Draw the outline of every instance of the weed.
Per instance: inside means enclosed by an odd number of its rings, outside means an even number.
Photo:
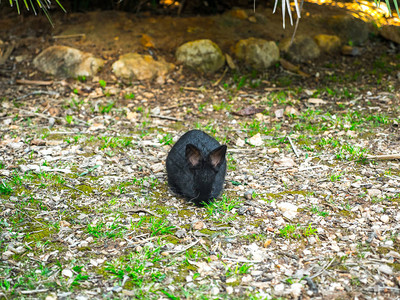
[[[168,221],[164,219],[160,219],[150,218],[151,228],[150,226],[151,236],[169,234],[173,232],[171,231],[175,229],[175,226],[168,226]]]
[[[160,139],[159,140],[160,143],[164,145],[171,145],[173,142],[173,138],[172,134],[168,133],[166,134]]]

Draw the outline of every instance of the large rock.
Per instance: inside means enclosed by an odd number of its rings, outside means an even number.
[[[216,71],[222,67],[225,63],[225,57],[220,49],[217,44],[207,39],[199,40],[188,42],[182,45],[177,49],[176,54],[176,58],[178,62],[182,62],[186,66],[192,68],[200,72],[205,73],[212,73]]]
[[[243,60],[246,64],[255,69],[262,70],[267,68],[271,66],[276,63],[279,59],[279,49],[275,42],[263,40],[263,39],[250,38],[248,39],[240,40],[235,47],[235,54],[237,58]]]
[[[175,65],[171,63],[166,62],[163,58],[159,58],[157,61],[153,59],[153,57],[149,55],[143,55],[136,53],[128,53],[120,56],[119,60],[113,63],[112,68],[113,72],[117,77],[121,77],[125,79],[150,80],[156,78],[162,78],[169,72],[174,69]]]
[[[290,45],[291,37],[282,40],[279,45],[279,49],[291,60],[297,62],[304,62],[315,59],[315,58],[319,57],[320,53],[320,49],[316,43],[311,37],[303,35],[297,35],[294,40]]]
[[[340,50],[341,42],[340,38],[339,37],[334,35],[319,34],[315,36],[314,35],[314,40],[322,51],[325,52],[331,53],[336,52]]]
[[[332,30],[335,34],[339,36],[344,43],[350,42],[354,45],[361,45],[367,40],[369,35],[369,31],[368,24],[361,20],[351,16],[347,15],[336,15],[338,16],[333,16],[326,19],[321,20],[324,24],[326,26]]]
[[[41,71],[48,74],[65,77],[92,76],[97,73],[104,64],[103,59],[95,58],[91,53],[83,52],[77,49],[65,46],[51,46],[40,53],[33,61],[34,66]]]
[[[379,33],[385,38],[398,44],[400,44],[400,30],[398,26],[390,25],[383,25]]]

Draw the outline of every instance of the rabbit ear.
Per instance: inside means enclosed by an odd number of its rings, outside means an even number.
[[[211,163],[212,167],[216,168],[220,166],[224,161],[227,148],[227,146],[226,145],[222,145],[211,152],[210,153],[208,157],[209,162]]]
[[[198,165],[202,159],[202,156],[200,151],[198,148],[191,144],[187,144],[186,147],[186,158],[190,165],[193,166],[193,167]]]

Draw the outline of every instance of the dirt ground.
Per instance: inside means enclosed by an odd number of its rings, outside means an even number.
[[[292,27],[282,28],[281,14],[271,14],[271,8],[259,7],[256,12],[259,22],[253,23],[228,15],[187,17],[139,15],[115,12],[93,12],[86,14],[53,14],[54,30],[45,19],[7,14],[0,21],[0,39],[16,45],[10,57],[0,68],[0,293],[0,299],[116,299],[133,297],[143,299],[394,299],[400,298],[400,171],[399,46],[382,38],[373,29],[360,55],[322,54],[319,59],[298,65],[308,78],[291,72],[278,65],[264,72],[248,71],[238,62],[239,70],[228,69],[206,76],[178,66],[167,77],[164,85],[148,82],[122,82],[111,73],[110,67],[120,54],[131,52],[147,53],[141,38],[144,33],[153,39],[156,54],[173,63],[175,47],[189,40],[211,38],[226,52],[241,38],[256,37],[278,41],[292,35]],[[209,206],[198,207],[171,193],[166,183],[165,160],[171,146],[186,130],[200,128],[228,147],[228,168],[223,195]],[[31,62],[40,51],[53,44],[70,46],[93,53],[108,62],[97,76],[85,80],[53,78],[34,69]],[[320,21],[324,16],[347,13],[342,8],[306,3],[298,34],[325,33]],[[56,38],[83,33],[83,38]]]

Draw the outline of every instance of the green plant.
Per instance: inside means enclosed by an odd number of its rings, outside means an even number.
[[[65,119],[68,124],[72,124],[73,120],[73,116],[69,115],[67,115],[66,114]]]
[[[166,134],[160,139],[159,140],[160,143],[166,145],[171,145],[173,142],[173,138],[172,134],[168,133]]]
[[[129,99],[134,99],[135,98],[135,94],[131,92],[132,93],[128,93],[124,95],[124,98],[128,100]]]
[[[175,226],[169,226],[168,223],[169,223],[167,220],[163,219],[159,219],[151,218],[150,220],[151,228],[150,226],[151,236],[153,236],[166,234],[170,234],[175,228]]]
[[[99,80],[99,84],[101,88],[105,89],[106,85],[106,81],[102,80]]]

